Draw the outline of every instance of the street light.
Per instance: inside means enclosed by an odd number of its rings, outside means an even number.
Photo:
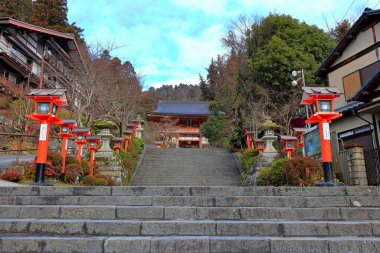
[[[302,80],[302,86],[305,87],[306,87],[305,81],[304,70],[302,69],[298,71],[294,70],[293,69],[292,73],[291,73],[293,77],[298,77],[297,79],[292,81],[292,86],[295,87],[297,86],[300,80]],[[306,118],[309,118],[309,114],[307,105],[305,106],[306,114]],[[307,124],[307,128],[310,128],[309,124]],[[298,76],[301,75],[300,77]]]

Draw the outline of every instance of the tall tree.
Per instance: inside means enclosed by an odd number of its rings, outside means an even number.
[[[35,0],[33,3],[33,14],[30,22],[36,25],[47,28],[60,31],[65,32],[68,25],[67,13],[68,11],[67,4],[67,0]]]
[[[351,24],[349,20],[345,19],[340,22],[337,23],[335,27],[330,29],[329,32],[329,33],[333,39],[337,42],[339,42],[343,37],[347,31],[351,28]]]
[[[0,3],[0,16],[3,17],[9,17],[22,21],[27,22],[30,20],[32,13],[32,0],[1,0]]]

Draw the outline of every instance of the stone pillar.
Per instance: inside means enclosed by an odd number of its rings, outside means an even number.
[[[368,185],[366,169],[365,162],[363,147],[363,145],[359,144],[350,144],[346,146],[345,145],[347,164],[348,168],[348,173],[349,181],[350,185]]]

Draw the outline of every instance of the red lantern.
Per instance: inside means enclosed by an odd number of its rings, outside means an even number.
[[[284,146],[283,151],[287,153],[287,157],[290,158],[292,158],[292,153],[295,149],[295,141],[297,141],[297,138],[293,136],[280,136],[281,142]]]
[[[62,164],[62,168],[61,173],[64,174],[65,172],[65,167],[67,151],[67,143],[68,145],[67,139],[71,138],[73,137],[72,133],[72,129],[76,126],[76,120],[74,119],[64,119],[62,124],[60,126],[60,131],[58,134],[62,139],[61,148],[61,152],[63,159]]]
[[[118,151],[122,149],[122,145],[121,147],[123,140],[124,139],[120,137],[116,137],[112,139],[112,140],[114,144],[114,146],[112,148],[117,152],[115,153],[119,153],[120,152]]]
[[[123,132],[124,136],[124,151],[127,151],[128,146],[129,142],[130,141],[133,134],[133,130],[126,130]]]
[[[98,136],[89,136],[86,138],[87,142],[87,148],[90,152],[90,159],[91,169],[89,175],[92,176],[93,176],[94,172],[94,156],[95,152],[100,148],[96,145],[101,141],[101,138]]]
[[[86,137],[90,135],[90,129],[86,128],[74,128],[72,131],[73,134],[75,134],[76,138],[74,142],[76,143],[78,148],[77,151],[77,158],[81,163],[82,157],[82,146],[85,145],[86,145]]]

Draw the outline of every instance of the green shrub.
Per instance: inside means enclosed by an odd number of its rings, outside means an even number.
[[[312,186],[323,177],[323,175],[320,163],[311,158],[305,157],[297,157],[289,160],[286,164],[283,169],[283,173],[286,184],[290,185],[299,186]]]
[[[101,174],[96,174],[94,177],[97,179],[103,179],[107,181],[107,185],[110,186],[115,186],[116,184],[116,183],[111,177]]]
[[[89,161],[83,160],[81,162],[82,172],[83,170],[83,176],[86,176],[90,174],[91,166],[92,165],[88,162]]]
[[[0,174],[0,179],[13,182],[18,182],[22,180],[23,178],[23,176],[20,170],[20,169],[10,167],[5,171]]]
[[[58,167],[61,168],[63,163],[63,158],[61,154],[61,153],[54,151],[49,151],[47,155],[47,160],[51,162],[51,163],[54,167]]]
[[[261,169],[258,173],[257,178],[257,183],[262,186],[280,186],[284,184],[283,169],[286,164],[287,164],[288,160],[287,158],[281,158],[272,162],[270,167]]]
[[[244,171],[248,171],[249,170],[251,166],[257,158],[259,154],[258,152],[254,150],[249,150],[247,149],[243,151],[240,157],[241,161],[241,165]]]
[[[128,148],[128,152],[133,156],[131,157],[136,157],[138,155],[143,151],[144,147],[144,145],[141,139],[137,137],[132,136],[132,137],[129,143]]]
[[[74,171],[72,170],[68,170],[66,171],[65,172],[64,181],[67,183],[72,184],[76,182],[79,175]]]
[[[95,186],[96,184],[95,177],[93,176],[88,176],[90,175],[86,176],[82,179],[82,184],[86,186]]]
[[[75,173],[80,177],[84,176],[83,175],[83,172],[82,167],[78,164],[70,164],[66,166],[65,174],[70,171],[74,172]]]
[[[77,164],[79,165],[80,163],[78,159],[77,158],[77,157],[70,155],[69,154],[66,158],[66,165],[73,164]]]
[[[108,184],[107,180],[100,178],[95,178],[95,185],[98,186],[107,186]]]

